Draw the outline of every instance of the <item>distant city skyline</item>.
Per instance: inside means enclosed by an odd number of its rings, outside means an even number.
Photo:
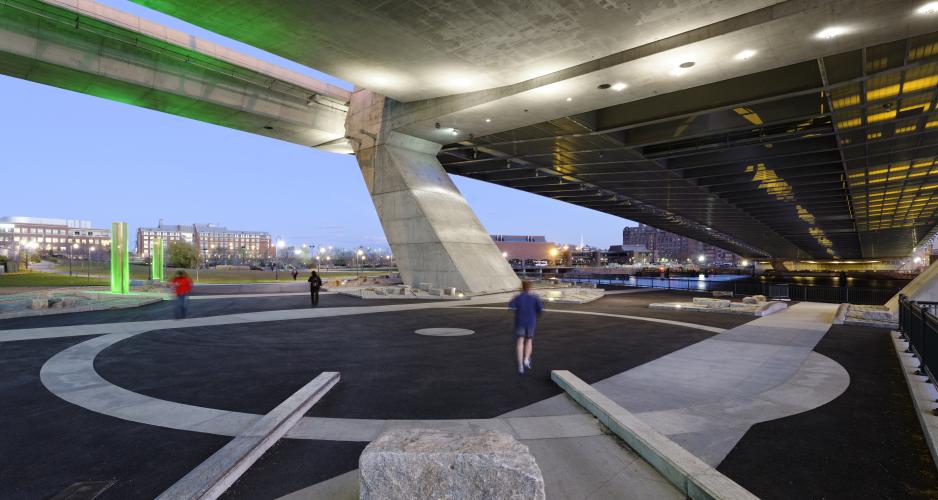
[[[138,227],[155,226],[160,219],[173,224],[211,223],[269,233],[291,245],[388,246],[354,157],[323,152],[293,144],[5,76],[0,76],[0,106],[6,118],[0,126],[5,139],[4,164],[10,166],[7,183],[23,182],[23,189],[6,188],[0,207],[0,214],[91,220],[96,227],[110,227],[111,221],[127,221],[132,235]],[[489,183],[453,176],[455,182],[490,234],[542,235],[561,244],[579,242],[582,236],[588,244],[604,247],[621,243],[622,227],[636,223],[600,212]],[[106,4],[349,89],[351,84],[239,43],[235,42],[126,1],[104,0]]]

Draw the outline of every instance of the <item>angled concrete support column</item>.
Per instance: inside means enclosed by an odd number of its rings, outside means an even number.
[[[405,284],[413,286],[429,282],[434,287],[451,288],[473,293],[485,293],[515,290],[521,283],[435,156],[442,145],[388,130],[387,124],[397,102],[365,90],[353,93],[346,127],[363,175]]]

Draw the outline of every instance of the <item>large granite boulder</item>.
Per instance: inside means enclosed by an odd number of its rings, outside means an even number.
[[[387,432],[367,446],[360,457],[360,498],[364,500],[423,499],[545,499],[545,492],[542,474],[528,448],[508,434],[496,431],[451,432],[429,429],[400,429]]]

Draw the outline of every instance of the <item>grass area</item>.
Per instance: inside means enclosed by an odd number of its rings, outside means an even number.
[[[37,272],[20,272],[12,273],[0,274],[0,287],[53,287],[76,286],[87,286],[91,285],[96,286],[109,285],[108,281],[101,279],[93,278],[89,281],[86,277],[72,276],[49,273]]]
[[[200,269],[198,273],[198,283],[213,284],[236,283],[290,282],[294,281],[289,272],[280,272],[279,276],[273,271],[213,270]],[[342,279],[354,277],[358,274],[353,271],[324,271],[320,273],[323,280]],[[301,271],[296,280],[305,281],[309,276],[309,271]],[[368,271],[361,274],[368,276],[387,275],[385,271],[378,272]],[[173,268],[167,268],[166,276],[169,280],[178,269]],[[196,278],[195,270],[185,270],[192,278]]]
[[[273,271],[266,271],[199,269],[198,274],[198,283],[213,284],[223,284],[277,282],[286,282],[293,281],[289,271],[280,271],[279,276]],[[359,274],[354,270],[330,270],[320,272],[323,280],[344,279],[355,277]],[[144,280],[149,279],[149,266],[138,264],[130,264],[131,279],[138,280]],[[94,262],[90,264],[90,273],[94,275],[109,276],[111,271],[108,263]],[[72,269],[74,274],[83,276],[88,273],[88,266],[86,262],[75,262]],[[366,271],[361,274],[367,276],[374,276],[387,275],[388,271]],[[172,268],[166,268],[165,273],[166,279],[170,279],[180,269]],[[58,271],[68,272],[68,263],[60,263],[54,266]],[[305,281],[309,275],[309,270],[302,270],[297,279]],[[195,280],[196,272],[193,268],[184,270]]]
[[[72,267],[72,271],[74,275],[86,276],[90,272],[91,275],[110,276],[110,264],[105,262],[91,262],[89,271],[89,263],[82,261],[74,261]],[[130,269],[131,279],[140,279],[142,280],[149,279],[149,266],[134,264],[130,264]],[[61,272],[68,272],[69,268],[67,261],[63,263],[57,263],[52,267]]]

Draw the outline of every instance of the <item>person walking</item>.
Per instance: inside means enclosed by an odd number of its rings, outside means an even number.
[[[299,273],[296,267],[293,267],[292,272],[292,277],[294,281],[296,281]]]
[[[518,373],[522,374],[532,368],[531,358],[533,351],[533,341],[537,317],[543,312],[543,305],[540,299],[535,295],[530,293],[531,285],[529,281],[522,281],[522,292],[516,296],[509,302],[508,306],[515,314],[514,336],[516,340],[516,350]]]
[[[311,303],[311,307],[314,307],[318,305],[320,288],[322,287],[322,281],[321,279],[315,270],[313,270],[308,280],[310,288]]]
[[[191,292],[193,287],[193,282],[186,272],[179,270],[171,282],[174,287],[174,291],[177,299],[174,313],[175,319],[185,319],[187,312],[187,304],[188,296]]]

